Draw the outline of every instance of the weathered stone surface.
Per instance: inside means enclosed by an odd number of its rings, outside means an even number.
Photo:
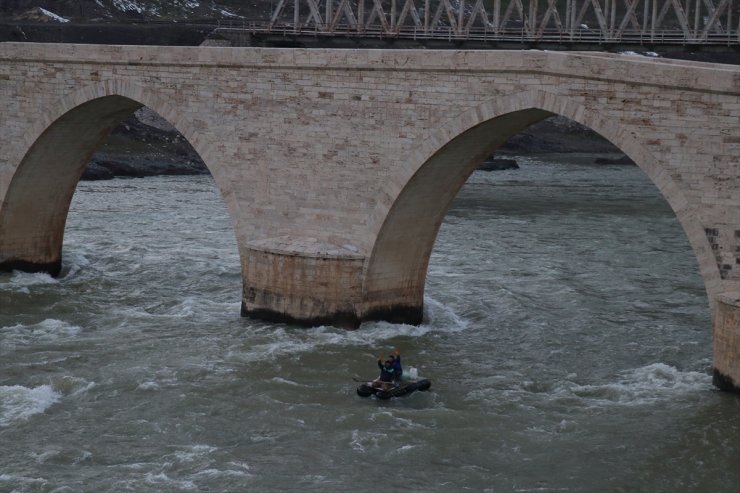
[[[172,125],[147,108],[141,108],[114,129],[110,138],[92,158],[82,176],[81,180],[105,180],[117,177],[142,177],[160,175],[184,175],[207,174],[208,170],[189,144]],[[591,130],[577,123],[558,116],[553,116],[533,125],[511,138],[496,152],[500,155],[530,155],[560,153],[591,153],[614,154],[620,152],[612,144]],[[495,171],[519,168],[514,158],[490,157],[478,169],[484,171]],[[595,164],[635,164],[627,156],[615,159],[603,157],[596,159]]]
[[[362,318],[355,308],[362,302],[358,295],[361,291],[361,283],[364,257],[344,247],[319,241],[314,238],[303,238],[292,236],[256,241],[248,244],[246,254],[242,257],[243,271],[249,273],[243,288],[242,314],[256,316],[273,321],[295,323],[306,325],[335,325],[347,328],[358,328]]]
[[[210,169],[233,218],[242,258],[245,312],[295,321],[352,324],[376,317],[419,322],[428,261],[437,231],[452,199],[474,169],[513,135],[554,113],[589,127],[618,147],[647,174],[674,210],[694,250],[715,315],[720,293],[740,292],[740,172],[740,67],[599,54],[514,51],[299,50],[295,49],[134,47],[78,45],[39,45],[0,43],[0,149],[0,260],[52,266],[60,257],[66,212],[84,165],[114,127],[143,105],[157,112],[182,132]],[[724,345],[714,350],[719,374],[738,378],[723,356]]]
[[[726,293],[717,297],[717,308],[714,323],[714,356],[713,383],[721,389],[731,391],[740,392],[740,293]]]

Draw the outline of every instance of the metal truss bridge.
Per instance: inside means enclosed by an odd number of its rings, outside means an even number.
[[[246,32],[256,35],[346,37],[396,39],[424,41],[458,41],[501,42],[533,44],[633,45],[641,46],[678,45],[690,46],[713,45],[740,49],[740,0],[443,0],[273,0],[271,19],[262,21],[221,23],[215,32],[228,36]]]

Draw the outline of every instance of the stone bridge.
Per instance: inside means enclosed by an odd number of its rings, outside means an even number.
[[[563,115],[598,132],[631,157],[655,184],[675,212],[695,252],[713,313],[715,383],[726,389],[740,389],[740,67],[616,55],[549,52],[253,49],[16,44],[0,44],[0,267],[59,273],[65,222],[72,195],[88,159],[117,124],[145,104],[180,129],[209,167],[228,207],[238,241],[244,283],[242,311],[246,315],[307,324],[333,324],[354,327],[367,320],[420,323],[422,316],[423,293],[429,257],[440,225],[453,198],[482,159],[517,132],[553,114]]]

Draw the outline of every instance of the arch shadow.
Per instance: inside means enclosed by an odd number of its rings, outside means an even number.
[[[561,115],[596,131],[630,157],[645,173],[662,194],[676,215],[694,250],[711,304],[721,280],[712,258],[712,252],[700,223],[681,190],[662,166],[660,161],[645,148],[634,133],[601,115],[567,99],[541,90],[530,90],[486,102],[452,117],[426,136],[422,144],[405,161],[405,165],[382,192],[372,218],[374,243],[365,268],[363,291],[363,320],[382,320],[410,323],[422,322],[424,288],[429,260],[441,224],[454,198],[478,165],[511,137],[533,124],[553,115]]]

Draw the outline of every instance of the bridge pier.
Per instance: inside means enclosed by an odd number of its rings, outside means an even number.
[[[243,289],[241,314],[270,321],[312,326],[329,325],[351,329],[357,329],[362,322],[380,320],[395,323],[420,324],[423,316],[423,275],[419,283],[401,282],[396,273],[390,272],[384,282],[378,281],[368,294],[366,257],[347,248],[320,242],[312,238],[295,239],[285,237],[250,242],[242,255]]]
[[[248,243],[241,257],[244,282],[241,313],[246,316],[252,316],[270,321],[292,323],[303,325],[333,325],[348,328],[357,328],[361,321],[360,310],[364,257],[344,248],[318,242],[313,239],[275,238]]]
[[[717,306],[714,318],[714,343],[713,384],[723,390],[740,393],[740,292],[720,294],[717,299]]]

